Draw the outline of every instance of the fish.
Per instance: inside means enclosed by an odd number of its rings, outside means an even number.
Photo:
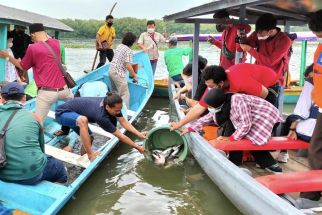
[[[182,144],[180,145],[178,145],[170,147],[162,151],[163,150],[153,150],[152,153],[152,157],[155,164],[159,166],[163,166],[169,163],[177,158],[181,148]]]

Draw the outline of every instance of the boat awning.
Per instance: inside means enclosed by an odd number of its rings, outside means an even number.
[[[27,11],[9,7],[2,5],[0,5],[0,23],[5,24],[12,24],[16,25],[29,26],[30,24],[37,23],[43,23],[46,29],[50,29],[52,30],[68,32],[73,31],[73,29],[60,21],[56,19],[46,16]]]
[[[320,9],[322,9],[322,1],[318,0],[305,1],[301,0],[229,0],[231,1],[223,0],[218,0],[220,1],[215,1],[192,8],[187,10],[164,16],[164,21],[173,21],[180,23],[193,23],[197,22],[202,23],[213,23],[217,21],[212,18],[205,18],[200,16],[213,14],[217,11],[222,9],[226,9],[229,13],[231,15],[235,17],[244,18],[244,22],[251,24],[254,24],[259,16],[265,13],[270,13],[274,14],[277,18],[280,24],[287,24],[284,22],[288,22],[288,25],[302,25],[306,23],[309,17],[310,13]]]

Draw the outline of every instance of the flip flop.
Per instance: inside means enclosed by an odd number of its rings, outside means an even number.
[[[62,130],[58,130],[54,132],[54,135],[57,136],[63,136],[69,134],[67,133],[66,133]]]

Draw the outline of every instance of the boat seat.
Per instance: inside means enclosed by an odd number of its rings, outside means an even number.
[[[56,147],[45,144],[45,152],[46,154],[56,158],[57,159],[73,165],[79,166],[85,168],[86,168],[89,166],[90,162],[86,156],[87,159],[85,159],[85,156],[83,156],[73,153],[66,151]]]
[[[322,170],[309,170],[311,171],[296,172],[281,174],[270,175],[258,177],[257,176],[256,180],[276,194],[280,194],[296,192],[307,192],[322,191]]]
[[[292,140],[285,137],[272,137],[268,142],[268,143],[260,146],[258,145],[253,144],[250,140],[245,139],[237,141],[214,140],[209,141],[210,144],[217,149],[219,149],[225,151],[248,151],[269,150],[279,150],[300,149],[307,149],[309,145],[307,142],[300,140]]]

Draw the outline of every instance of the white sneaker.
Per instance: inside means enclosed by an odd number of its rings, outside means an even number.
[[[277,157],[276,160],[281,163],[287,163],[287,162],[289,158],[289,156],[287,152],[280,152]]]

